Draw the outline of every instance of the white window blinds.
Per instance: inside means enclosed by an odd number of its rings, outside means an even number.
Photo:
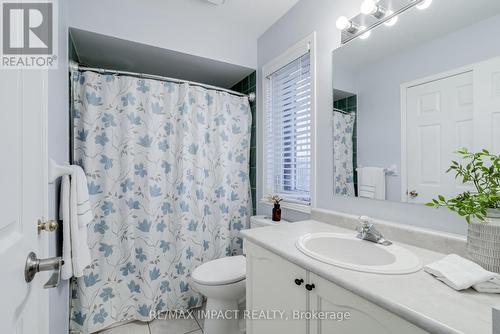
[[[307,53],[278,70],[267,77],[268,82],[266,91],[265,166],[266,171],[265,177],[267,192],[280,194],[287,201],[310,205],[311,153],[311,89],[310,52]]]

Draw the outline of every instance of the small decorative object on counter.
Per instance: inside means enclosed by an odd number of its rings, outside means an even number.
[[[451,199],[447,200],[441,195],[426,205],[431,206],[446,207],[464,217],[469,224],[468,230],[467,249],[470,259],[489,271],[500,273],[500,156],[492,154],[486,149],[473,154],[464,148],[457,152],[467,164],[463,165],[453,160],[447,172],[454,171],[457,179],[461,178],[463,183],[472,183],[476,191],[466,191]]]
[[[284,199],[277,195],[269,195],[268,197],[269,201],[273,203],[274,205],[272,212],[272,220],[277,222],[281,221],[281,213],[280,202]]]

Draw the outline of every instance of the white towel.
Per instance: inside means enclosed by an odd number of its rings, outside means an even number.
[[[456,290],[464,290],[471,287],[480,292],[500,293],[500,275],[486,270],[477,264],[461,257],[455,254],[451,254],[438,261],[425,266],[424,270],[434,276],[439,280],[445,283]]]
[[[358,196],[361,197],[377,199],[382,200],[386,200],[386,189],[385,172],[383,168],[373,167],[361,167],[357,169],[358,175]]]
[[[497,276],[485,282],[479,283],[472,286],[476,291],[483,293],[500,293],[500,275],[497,275]]]
[[[93,219],[91,208],[86,175],[82,168],[78,166],[72,166],[73,171],[73,177],[76,181],[76,188],[77,210],[79,227],[83,228],[87,226]]]
[[[71,240],[70,209],[69,200],[70,202],[70,180],[68,175],[63,175],[61,181],[60,204],[60,217],[63,222],[63,244],[62,259],[64,263],[61,270],[61,278],[65,280],[70,279],[73,275],[71,255]]]
[[[359,197],[369,198],[374,199],[376,195],[376,188],[372,186],[362,185],[361,184],[358,188],[358,193]]]
[[[63,222],[63,256],[64,264],[62,268],[62,279],[70,279],[72,276],[79,277],[83,276],[83,271],[91,262],[90,249],[87,242],[87,226],[93,219],[89,198],[86,176],[82,169],[78,166],[71,166],[72,170],[71,176],[66,175],[62,177],[60,211]]]

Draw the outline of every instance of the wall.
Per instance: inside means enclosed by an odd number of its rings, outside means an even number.
[[[316,200],[315,207],[355,214],[364,214],[383,219],[421,227],[433,228],[438,230],[464,234],[466,230],[466,225],[462,219],[445,210],[436,210],[428,207],[389,202],[382,202],[364,199],[333,197],[333,164],[331,114],[333,104],[332,89],[332,51],[340,45],[340,34],[334,24],[339,15],[353,16],[359,12],[359,2],[346,0],[333,1],[329,0],[300,0],[291,10],[264,33],[258,40],[258,96],[262,96],[261,72],[264,65],[285,51],[291,46],[315,30],[317,34],[317,57],[316,61],[317,71],[317,137]],[[258,147],[262,147],[262,99],[260,99],[257,110],[258,132]],[[309,216],[295,212],[284,211],[284,219],[295,220],[307,218]],[[257,183],[262,185],[262,152],[258,152],[257,164],[258,168]],[[263,214],[269,214],[270,207],[258,202],[258,213]],[[262,187],[258,187],[257,197],[262,198]]]
[[[256,190],[257,186],[256,179],[257,166],[256,165],[257,152],[256,143],[256,108],[257,100],[250,102],[252,116],[251,139],[249,168],[250,166],[250,180],[253,210],[252,214],[255,215],[257,211]],[[256,72],[254,72],[236,84],[230,89],[244,94],[255,93],[256,91]]]
[[[198,6],[193,6],[192,1],[182,0],[157,0],[153,1],[121,0],[110,1],[94,0],[70,0],[70,21],[72,27],[154,46],[251,68],[256,68],[256,48],[255,37],[243,36],[240,29],[228,29],[227,26],[232,23],[237,24],[237,18],[229,17],[225,20],[207,20],[207,15],[211,16],[209,9],[217,10],[219,7],[207,4],[197,11]],[[190,13],[190,17],[187,21],[184,15],[177,15],[182,10]]]
[[[500,44],[491,42],[483,38],[474,38],[478,36],[487,36],[496,31],[500,31],[500,16],[496,16],[445,36],[441,37],[409,50],[393,55],[364,67],[353,73],[356,83],[356,91],[359,96],[358,129],[359,161],[360,165],[371,166],[389,166],[393,164],[400,165],[401,158],[400,149],[401,118],[400,103],[400,85],[420,78],[454,69],[494,57],[500,56]],[[401,180],[399,176],[387,178],[387,200],[400,201],[401,195]],[[335,88],[340,80],[336,77],[335,82]]]
[[[68,109],[69,97],[68,62],[68,40],[67,1],[58,1],[59,17],[58,38],[59,52],[59,62],[57,70],[50,70],[48,78],[48,155],[59,163],[64,164],[69,163],[69,113]],[[49,290],[49,318],[50,334],[67,334],[69,326],[69,281],[61,281],[60,286]],[[49,185],[49,218],[57,218],[58,214],[58,200],[59,184]],[[49,234],[49,256],[60,256],[62,251],[61,236],[61,228],[58,232]]]

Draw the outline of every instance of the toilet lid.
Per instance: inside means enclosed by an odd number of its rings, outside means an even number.
[[[240,255],[241,256],[226,257],[207,262],[196,268],[192,274],[192,279],[199,284],[208,285],[222,285],[234,283],[245,279],[246,275],[246,262],[245,257]]]

